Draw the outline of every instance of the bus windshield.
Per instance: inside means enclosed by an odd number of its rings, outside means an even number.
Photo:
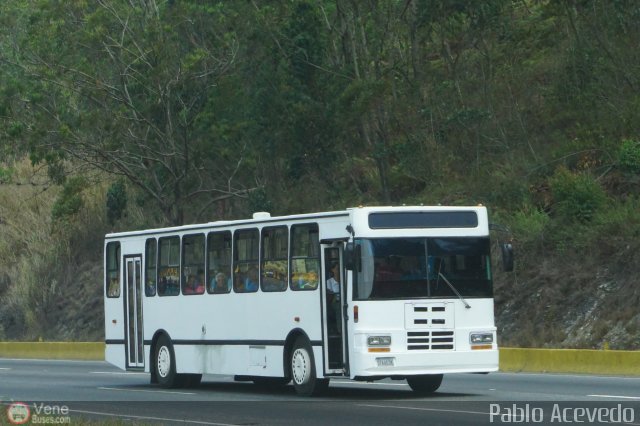
[[[492,280],[490,264],[490,244],[488,238],[450,237],[446,238],[400,238],[356,239],[356,243],[360,248],[360,255],[354,275],[354,300],[414,299],[423,298],[458,298],[446,280],[464,297],[469,298],[492,297]]]

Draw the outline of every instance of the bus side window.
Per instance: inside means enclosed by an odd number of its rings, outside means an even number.
[[[175,236],[173,237],[164,237],[159,239],[158,255],[159,263],[158,273],[157,294],[160,296],[174,296],[179,294],[180,290],[180,279],[179,275],[180,259],[180,237]]]
[[[290,286],[292,290],[314,290],[318,288],[320,276],[319,237],[317,224],[307,224],[305,225],[294,225],[291,229],[291,275]]]
[[[191,235],[182,237],[182,251],[183,255],[182,262],[182,281],[181,285],[182,289],[182,294],[186,295],[203,294],[205,286],[205,239],[203,234]]]
[[[157,273],[157,242],[155,238],[151,238],[146,241],[145,248],[145,295],[148,297],[152,297],[156,295]]]
[[[232,279],[231,274],[231,249],[232,245],[231,240],[231,232],[227,231],[223,232],[213,232],[208,235],[207,250],[207,289],[209,293],[220,294],[230,293],[231,289],[231,283]]]
[[[258,290],[259,276],[258,272],[259,260],[259,233],[258,229],[249,229],[245,230],[239,230],[234,233],[234,262],[233,266],[234,274],[233,284],[234,292],[241,293],[255,292]]]
[[[111,242],[107,244],[106,253],[106,257],[105,280],[107,288],[106,291],[108,298],[116,298],[120,296],[120,272],[119,268],[120,254],[120,242]]]
[[[262,229],[262,238],[261,289],[266,292],[281,291],[285,291],[287,287],[288,277],[288,237],[287,226],[282,227]]]

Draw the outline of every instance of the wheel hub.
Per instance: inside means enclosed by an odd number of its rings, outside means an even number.
[[[165,378],[169,375],[171,363],[171,356],[169,350],[166,346],[162,346],[158,351],[157,360],[157,369],[158,373],[161,377]]]
[[[293,378],[295,383],[299,385],[305,384],[309,380],[310,364],[308,354],[302,349],[299,348],[294,351],[292,358],[292,372]]]

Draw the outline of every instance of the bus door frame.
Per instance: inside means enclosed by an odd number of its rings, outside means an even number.
[[[142,306],[144,289],[142,275],[142,254],[123,256],[123,287],[124,327],[124,333],[125,365],[127,370],[143,370],[145,366],[144,341]],[[130,320],[133,319],[133,338],[130,332]],[[131,357],[131,351],[133,348],[133,363]]]
[[[322,304],[323,308],[322,315],[322,332],[324,337],[323,354],[323,363],[324,371],[326,376],[343,376],[348,373],[347,332],[347,328],[346,324],[347,318],[345,314],[346,310],[347,300],[346,275],[344,267],[344,243],[347,239],[342,239],[330,240],[324,239],[320,241],[321,245],[321,260],[322,278],[321,282]],[[331,308],[328,304],[327,297],[327,281],[329,277],[327,252],[330,250],[337,250],[339,263],[340,275],[340,299],[341,331],[342,339],[340,339],[342,364],[340,368],[330,368],[329,362],[330,354],[329,322],[328,313]]]

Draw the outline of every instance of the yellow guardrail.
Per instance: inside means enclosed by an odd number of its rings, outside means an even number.
[[[572,349],[535,349],[513,348],[500,348],[500,370],[508,372],[539,372],[562,373],[607,374],[616,375],[640,375],[640,351],[598,350]]]
[[[500,348],[500,370],[506,372],[538,372],[561,373],[608,374],[617,375],[640,375],[640,351],[564,349]],[[53,359],[91,360],[104,360],[104,353],[105,345],[101,342],[0,342],[0,358],[30,358]]]
[[[62,359],[81,360],[104,360],[105,344],[102,342],[0,342],[0,358]]]

